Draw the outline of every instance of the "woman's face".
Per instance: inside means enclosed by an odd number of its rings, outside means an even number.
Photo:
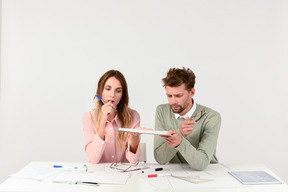
[[[106,101],[112,103],[117,109],[117,106],[121,99],[123,94],[122,87],[122,86],[119,80],[114,77],[109,77],[105,83],[102,95],[102,98]]]

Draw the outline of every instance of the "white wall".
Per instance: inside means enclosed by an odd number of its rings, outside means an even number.
[[[109,69],[118,69],[127,77],[131,101],[130,106],[141,114],[141,126],[153,128],[155,108],[159,104],[167,102],[161,81],[170,67],[190,67],[196,74],[196,101],[221,112],[223,120],[217,151],[219,160],[225,163],[237,162],[242,163],[264,163],[288,183],[287,127],[288,91],[287,87],[288,77],[288,38],[287,16],[288,5],[286,0],[178,0],[112,1],[94,0],[2,0],[1,80],[0,181],[32,161],[88,161],[84,152],[84,139],[82,129],[82,115],[87,111],[93,109],[93,97],[99,77]],[[143,134],[142,141],[147,142],[148,152],[148,161],[154,162],[153,151],[153,136]]]

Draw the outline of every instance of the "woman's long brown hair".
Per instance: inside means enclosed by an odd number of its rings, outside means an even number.
[[[118,105],[117,106],[117,114],[121,122],[123,128],[129,128],[131,124],[132,120],[132,118],[129,107],[128,108],[129,102],[128,87],[126,81],[126,80],[122,73],[117,70],[110,70],[103,74],[102,76],[99,80],[96,94],[102,97],[104,86],[106,82],[110,77],[114,77],[118,80],[119,80],[122,87],[122,97]],[[101,108],[103,104],[95,95],[94,97],[94,101],[95,105],[96,105],[94,114],[95,118],[94,122],[98,124],[99,126]],[[126,142],[127,134],[126,132],[119,132],[118,135],[118,142],[122,149],[125,150],[126,146]]]

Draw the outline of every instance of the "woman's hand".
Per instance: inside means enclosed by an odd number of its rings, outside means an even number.
[[[105,124],[110,114],[112,114],[114,111],[113,107],[114,107],[112,103],[108,102],[104,104],[103,104],[101,108],[100,120],[98,129],[97,130],[98,135],[102,138],[101,139],[105,140]]]
[[[136,153],[140,140],[140,137],[141,133],[129,133],[129,134],[128,138],[129,136],[130,150],[131,152]],[[137,130],[137,129],[144,130],[153,130],[153,129],[141,127],[134,128]]]
[[[108,117],[114,110],[113,108],[115,108],[111,102],[106,102],[108,103],[103,104],[101,108],[101,117],[99,118],[103,118],[104,121],[105,119],[105,123]]]

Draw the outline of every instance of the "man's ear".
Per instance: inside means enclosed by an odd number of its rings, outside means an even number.
[[[195,94],[195,88],[192,88],[190,91],[191,96],[192,98]]]

